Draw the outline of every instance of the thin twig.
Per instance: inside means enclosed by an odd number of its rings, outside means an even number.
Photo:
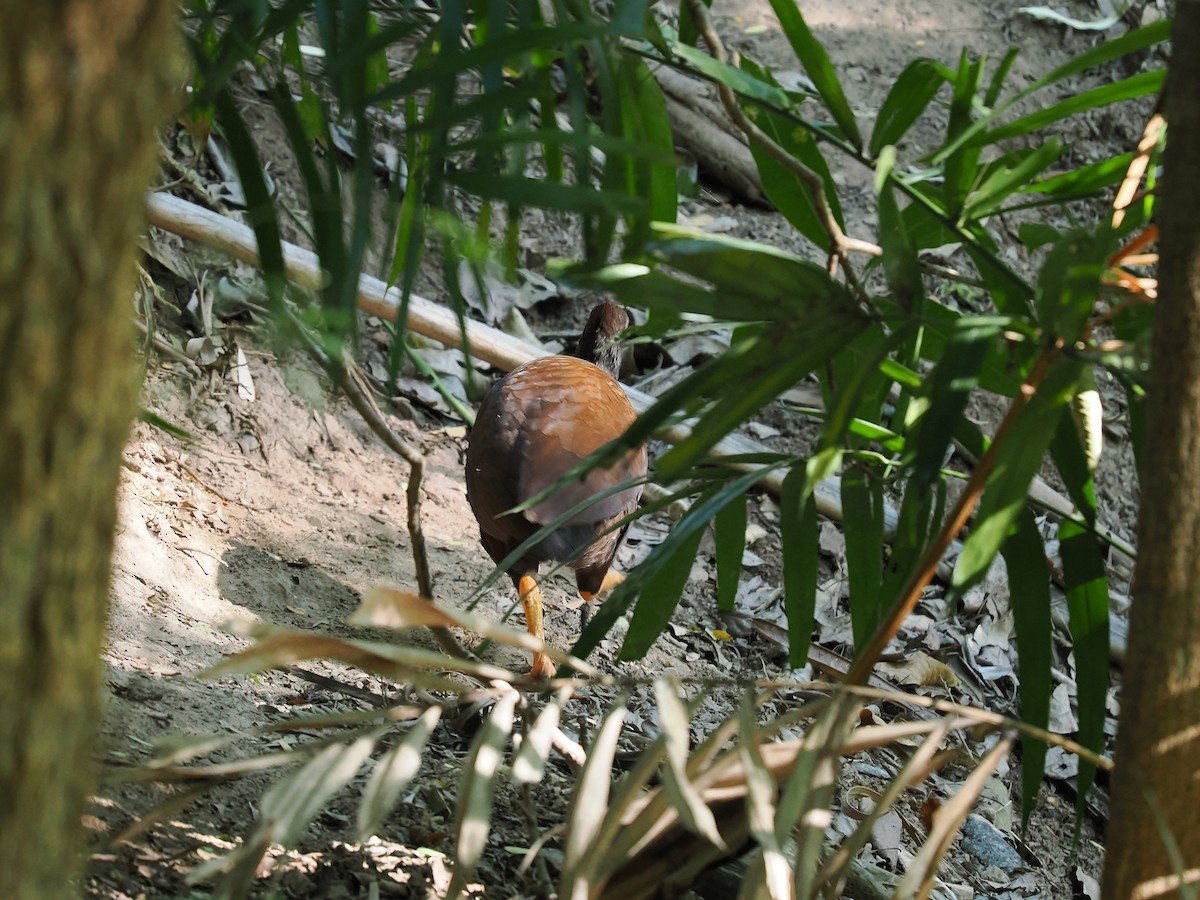
[[[237,505],[254,512],[266,512],[270,509],[251,505],[241,500],[227,495],[209,483],[203,478],[177,454],[167,451],[166,455],[169,462],[173,462],[182,471],[200,486],[210,492],[221,500],[227,503]]]
[[[202,371],[196,363],[162,338],[156,332],[151,334],[147,325],[135,317],[133,321],[136,328],[145,336],[149,337],[155,350],[162,355],[181,364],[196,376],[202,375]]]
[[[346,695],[376,708],[383,708],[392,704],[388,699],[377,693],[360,688],[338,679],[323,675],[295,666],[286,666],[283,671],[321,688],[329,691]]]
[[[867,300],[866,293],[850,263],[849,251],[880,255],[882,251],[878,245],[846,235],[837,221],[825,191],[824,181],[819,174],[795,158],[746,117],[737,102],[732,89],[718,80],[716,87],[726,112],[751,143],[755,144],[804,182],[810,193],[816,213],[831,242],[830,254],[840,262],[848,283],[861,300]],[[729,65],[729,58],[722,41],[712,22],[708,7],[700,0],[687,0],[688,9],[697,28],[715,59]]]
[[[420,595],[427,600],[433,600],[433,587],[420,511],[422,485],[425,467],[425,457],[421,452],[403,440],[388,426],[368,390],[363,386],[361,372],[347,354],[341,367],[340,386],[358,413],[386,446],[406,461],[410,467],[406,496],[407,506],[407,522],[412,548],[415,574]],[[441,627],[431,628],[440,646],[449,654],[465,659],[474,659],[473,655],[462,646],[448,629]]]
[[[981,279],[961,273],[952,268],[923,260],[919,263],[922,271],[949,281],[960,283],[972,287],[983,289],[987,288],[986,283]]]
[[[365,381],[347,347],[340,362],[333,360],[304,324],[292,315],[291,320],[297,334],[308,351],[344,392],[358,413],[382,442],[410,465],[410,471],[406,494],[408,527],[412,548],[415,573],[420,596],[429,601],[433,601],[433,587],[420,513],[421,491],[425,466],[424,454],[400,438],[387,424],[365,385]],[[463,659],[479,661],[462,646],[447,628],[432,625],[431,630],[440,646],[450,655]]]

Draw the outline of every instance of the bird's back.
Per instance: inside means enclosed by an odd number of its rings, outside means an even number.
[[[497,562],[542,527],[594,495],[646,472],[645,447],[630,450],[613,467],[592,471],[581,481],[571,481],[522,513],[500,517],[503,512],[530,499],[556,482],[583,458],[624,433],[637,416],[623,390],[611,375],[590,362],[570,356],[549,356],[522,365],[494,385],[481,406],[469,440],[466,457],[467,496],[478,521],[489,552]],[[616,493],[582,510],[525,558],[527,568],[545,560],[566,560],[590,542],[611,523],[635,509],[642,490],[639,486]]]

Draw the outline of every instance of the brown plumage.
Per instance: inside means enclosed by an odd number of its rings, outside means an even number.
[[[550,487],[580,460],[626,431],[636,414],[616,379],[620,352],[613,339],[630,323],[622,307],[607,301],[593,309],[574,356],[558,355],[538,358],[519,367],[493,385],[480,408],[466,451],[466,481],[468,500],[480,525],[482,545],[497,564],[540,529],[578,504],[608,488],[647,473],[646,447],[630,450],[611,468],[591,471],[584,479],[569,483],[519,514],[500,515]],[[528,630],[543,639],[541,596],[535,579],[542,561],[569,562],[581,594],[587,601],[620,577],[608,571],[626,528],[595,538],[636,508],[642,489],[639,485],[600,500],[577,514],[533,548],[508,570],[525,608]],[[535,654],[531,674],[548,677],[555,669],[544,654]]]

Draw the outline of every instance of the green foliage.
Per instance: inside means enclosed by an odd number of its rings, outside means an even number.
[[[797,463],[789,471],[783,482],[780,501],[781,517],[781,539],[784,561],[785,610],[789,622],[811,622],[814,616],[817,590],[819,528],[813,491],[804,466]],[[789,662],[796,669],[806,664],[811,638],[811,628],[789,628]]]
[[[851,612],[856,646],[862,647],[882,621],[884,609],[880,589],[884,527],[883,494],[883,482],[857,467],[846,471],[841,480],[841,496],[845,517],[846,558],[850,590]]]
[[[747,514],[745,498],[730,501],[714,518],[715,554],[717,569],[717,593],[718,607],[724,611],[733,611],[737,590],[742,570],[742,558],[745,546]]]
[[[834,125],[804,117],[767,69],[746,58],[738,70],[674,43],[664,60],[726,85],[739,97],[747,115],[768,137],[823,181],[830,205],[826,220],[804,178],[763,145],[751,141],[766,193],[801,235],[825,253],[831,244],[830,220],[845,228],[830,171],[844,162],[875,167],[885,292],[873,293],[765,247],[659,228],[668,238],[615,266],[585,274],[568,268],[559,274],[575,284],[606,289],[628,303],[669,314],[640,330],[653,335],[687,312],[730,322],[769,322],[767,329],[734,328],[727,354],[708,363],[658,402],[628,440],[640,440],[679,410],[696,417],[693,435],[660,457],[655,479],[672,484],[691,477],[702,452],[802,378],[816,378],[825,397],[825,426],[807,464],[781,454],[777,462],[790,468],[782,500],[785,598],[793,663],[802,662],[808,648],[816,574],[816,527],[809,500],[815,480],[854,460],[841,481],[855,638],[860,648],[899,596],[935,562],[924,557],[946,521],[943,461],[951,439],[990,455],[979,506],[955,570],[953,588],[962,591],[978,580],[1006,545],[1021,589],[1047,591],[1049,574],[1039,561],[1022,558],[1035,544],[1026,520],[1026,494],[1075,398],[1092,384],[1092,364],[1117,372],[1135,366],[1148,325],[1144,318],[1124,335],[1126,350],[1100,355],[1090,328],[1101,278],[1119,241],[1105,222],[1063,234],[1028,232],[1029,240],[1052,246],[1034,279],[1016,270],[985,224],[996,213],[1095,198],[1123,177],[1129,155],[1046,176],[1069,149],[1056,138],[1031,147],[1011,143],[1082,111],[1159,91],[1163,71],[1142,72],[1061,100],[1046,90],[1073,76],[1165,39],[1167,26],[1156,24],[1094,49],[1014,93],[1006,85],[1016,51],[993,66],[964,52],[956,68],[916,59],[892,86],[865,146],[827,58],[791,0],[779,0],[775,10]],[[1079,678],[1096,676],[1107,667],[1105,585],[1097,560],[1077,553],[1072,564],[1080,574],[1067,593],[1082,638],[1076,648]],[[998,316],[974,316],[937,304],[920,255],[922,249],[949,243],[963,245]],[[1049,620],[1024,604],[1021,611],[1022,695],[1034,722],[1043,720],[1050,679],[1045,656],[1032,649],[1047,640]],[[994,445],[963,417],[966,401],[978,386],[1014,399],[1013,409]],[[944,143],[919,158],[905,158],[905,135],[939,95],[949,104]],[[1080,715],[1088,724],[1087,747],[1100,747],[1105,691],[1089,689],[1080,692]],[[881,567],[885,496],[902,498],[886,568]],[[1067,465],[1058,451],[1053,455],[1077,505],[1091,476]],[[730,559],[736,544],[729,535],[733,512],[704,509],[717,518],[719,556]],[[1094,496],[1077,547],[1094,546]],[[1041,756],[1028,753],[1027,798],[1040,772]],[[1029,97],[1043,101],[1037,111],[1013,117],[1010,113]],[[680,548],[665,545],[642,565],[653,568]],[[718,598],[728,603],[729,577],[718,564]],[[582,654],[598,640],[600,622],[575,648]],[[663,596],[641,592],[662,622]],[[638,581],[610,601],[628,608]],[[889,390],[899,398],[890,411],[882,402]]]
[[[1002,548],[1007,570],[1021,670],[1020,689],[1022,720],[1040,728],[1047,728],[1051,698],[1052,630],[1050,588],[1044,543],[1031,510],[1025,508],[1020,511],[1014,526]],[[1023,776],[1022,781],[1022,824],[1026,827],[1036,803],[1044,769],[1047,748],[1044,742],[1025,733],[1022,737]]]
[[[518,676],[499,667],[445,658],[390,642],[356,641],[257,625],[251,646],[204,673],[209,678],[251,675],[312,658],[339,659],[370,673],[440,691],[438,699],[425,690],[411,703],[388,703],[378,708],[291,716],[256,729],[251,736],[277,743],[280,733],[302,732],[311,738],[281,751],[245,757],[229,751],[242,735],[188,736],[146,766],[121,770],[123,782],[189,786],[182,796],[191,801],[227,779],[278,772],[262,797],[252,832],[224,856],[212,857],[191,873],[192,882],[216,878],[214,897],[246,897],[272,844],[293,842],[339,794],[352,802],[360,840],[383,830],[406,785],[419,774],[435,726],[453,727],[456,709],[486,707],[457,776],[447,775],[444,759],[437,767],[453,813],[454,866],[450,893],[465,888],[488,847],[492,804],[502,791],[536,785],[570,794],[557,894],[592,895],[638,883],[684,885],[750,836],[763,851],[763,865],[750,867],[745,881],[786,897],[791,879],[803,895],[838,894],[875,825],[925,772],[952,730],[978,729],[1001,739],[948,805],[967,812],[1010,741],[992,716],[976,716],[960,705],[954,716],[858,728],[862,700],[870,696],[904,703],[906,696],[830,686],[827,695],[763,720],[762,706],[776,699],[774,689],[737,685],[735,708],[715,721],[709,734],[693,746],[688,726],[707,697],[703,689],[689,702],[674,679],[626,679],[596,718],[582,768],[570,777],[545,764],[552,744],[567,739],[558,726],[570,688],[556,693],[539,712],[531,696],[514,689]],[[823,814],[834,800],[838,761],[864,748],[902,741],[908,758],[849,837],[830,855]],[[351,621],[401,628],[436,622],[478,629],[504,644],[528,647],[529,635],[432,605],[420,597],[379,590],[369,595]],[[662,726],[658,734],[618,765],[630,688],[651,687]],[[909,875],[933,878],[944,842],[932,839],[921,849],[925,859],[909,864]],[[574,659],[577,667],[611,689],[616,683]],[[172,812],[180,795],[175,794],[150,819]],[[804,723],[805,737],[780,740],[782,734]],[[459,671],[458,681],[440,676],[447,667]],[[196,760],[223,750],[219,763]],[[531,809],[531,841],[540,826]],[[714,815],[714,793],[725,801]],[[553,889],[548,873],[539,890]]]
[[[485,205],[480,222],[459,225],[486,243],[495,211],[506,216],[503,249],[511,265],[524,209],[534,206],[577,216],[584,238],[580,256],[552,270],[566,285],[601,290],[652,313],[641,337],[666,335],[688,315],[706,316],[730,334],[729,347],[657,399],[624,437],[582,464],[599,465],[685,416],[692,419],[691,435],[659,457],[654,476],[672,495],[696,500],[670,534],[602,605],[572,651],[582,658],[632,609],[621,659],[640,658],[665,628],[687,579],[703,530],[716,521],[719,605],[732,605],[744,539],[747,491],[772,472],[786,471],[780,505],[791,664],[803,665],[810,645],[818,566],[815,490],[820,479],[841,472],[854,634],[860,652],[885,617],[937,565],[928,552],[947,527],[944,459],[953,440],[983,459],[975,486],[983,493],[953,573],[955,591],[977,584],[1000,552],[1008,564],[1020,650],[1022,711],[1033,724],[1045,724],[1049,699],[1048,582],[1043,540],[1029,512],[1026,494],[1050,452],[1081,518],[1058,524],[1078,670],[1081,742],[1097,750],[1102,742],[1107,664],[1107,583],[1094,531],[1096,512],[1091,477],[1064,413],[1104,366],[1125,387],[1132,412],[1143,389],[1148,316],[1136,307],[1115,317],[1121,347],[1101,346],[1092,330],[1101,280],[1121,239],[1150,219],[1154,198],[1148,196],[1119,230],[1100,220],[1063,234],[1044,225],[1022,225],[1021,240],[1035,255],[1019,269],[988,224],[999,213],[1067,205],[1086,224],[1103,217],[1102,206],[1086,206],[1123,178],[1129,154],[1058,172],[1070,149],[1057,138],[1038,139],[1038,131],[1083,112],[1161,90],[1163,71],[1140,72],[1060,100],[1059,82],[1166,40],[1168,21],[1104,42],[1020,90],[1008,86],[1015,50],[995,64],[964,51],[955,67],[917,58],[897,77],[865,141],[827,55],[793,0],[772,0],[788,40],[815,87],[825,121],[807,117],[769,69],[747,58],[732,66],[696,48],[690,11],[678,36],[650,21],[642,2],[620,2],[607,22],[577,3],[442,4],[438,15],[405,6],[378,12],[360,2],[257,4],[196,0],[190,42],[197,65],[195,111],[213,110],[238,168],[275,302],[283,303],[277,212],[230,81],[239,61],[251,61],[283,126],[307,192],[313,242],[330,277],[312,319],[334,346],[353,340],[355,284],[370,235],[372,156],[382,106],[402,115],[407,184],[398,202],[388,268],[402,295],[400,322],[427,242],[440,238],[447,259],[459,259],[463,234],[430,226],[451,217],[450,191],[476,195]],[[693,231],[675,226],[675,166],[665,104],[646,61],[666,63],[727,87],[774,148],[751,142],[766,193],[822,263],[763,244]],[[806,455],[764,454],[715,467],[704,458],[722,439],[806,378],[818,382],[825,402],[819,439]],[[874,172],[880,231],[877,261],[829,251],[845,224],[832,172],[850,164]],[[922,250],[959,245],[974,266],[981,308],[967,313],[938,301],[948,290],[922,258]],[[963,416],[968,398],[979,387],[1013,400],[1000,432],[985,436]],[[936,102],[948,111],[942,143],[919,157],[908,149],[908,134]],[[753,829],[776,880],[779,847],[761,791]],[[674,803],[701,816],[680,780],[684,757],[666,747]],[[574,813],[592,834],[612,826],[601,810],[577,799]],[[1044,755],[1026,742],[1026,816]],[[406,69],[392,71],[385,50],[399,40],[415,49]],[[817,203],[803,169],[823,184],[829,208]],[[894,529],[886,525],[889,497],[900,501]],[[589,865],[572,857],[571,876],[586,879]],[[315,68],[304,47],[319,46],[325,66]],[[619,703],[596,739],[609,741]],[[477,94],[461,90],[467,72],[477,80]],[[483,816],[490,796],[479,793],[472,805]]]
[[[271,194],[234,94],[237,64],[251,63],[284,130],[307,195],[308,219],[304,224],[328,277],[316,307],[303,317],[324,339],[329,358],[336,366],[341,345],[354,341],[356,287],[364,255],[373,240],[374,147],[383,138],[402,143],[404,170],[390,176],[405,187],[392,212],[387,270],[402,292],[392,367],[403,357],[405,312],[426,243],[440,238],[450,258],[458,257],[450,238],[430,228],[439,213],[450,216],[447,189],[474,194],[486,204],[479,227],[485,240],[493,209],[504,209],[510,266],[524,209],[540,207],[580,216],[587,239],[585,261],[594,266],[606,261],[622,223],[628,250],[647,240],[650,221],[675,218],[675,159],[662,96],[642,59],[620,50],[619,39],[643,37],[646,19],[643,3],[624,3],[611,21],[600,20],[580,5],[567,3],[444,4],[437,15],[416,7],[295,0],[275,7],[238,0],[192,0],[188,40],[196,70],[193,113],[213,111],[242,183],[270,289],[278,310],[285,284],[277,222],[281,204]],[[416,49],[406,70],[393,72],[386,50],[399,42]],[[389,109],[403,112],[402,132],[384,130],[378,112]],[[546,178],[527,175],[530,147],[538,148],[547,168]],[[593,90],[600,92],[603,114],[597,123],[587,115]],[[478,72],[480,93],[461,92],[461,76]],[[455,291],[455,310],[463,316],[466,301]],[[563,122],[553,114],[560,105],[568,111]],[[598,163],[592,149],[604,151]]]

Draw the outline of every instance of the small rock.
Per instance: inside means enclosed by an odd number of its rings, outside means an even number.
[[[960,837],[960,846],[967,852],[982,862],[986,866],[994,866],[1009,874],[1024,865],[1021,857],[1007,842],[1001,832],[985,819],[977,815],[970,815],[962,826]]]

